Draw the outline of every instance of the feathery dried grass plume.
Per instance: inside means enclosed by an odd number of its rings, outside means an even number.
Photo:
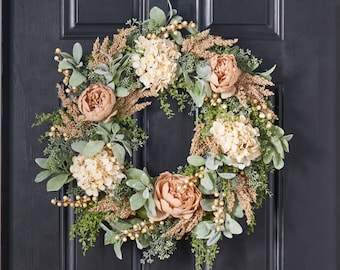
[[[219,152],[219,146],[216,142],[213,137],[208,136],[204,137],[201,134],[202,129],[206,126],[202,123],[197,125],[194,129],[195,133],[191,142],[190,153],[192,155],[202,156],[203,155],[208,152],[212,153],[215,157]]]
[[[118,202],[107,197],[106,198],[98,202],[98,204],[89,210],[94,212],[111,213],[104,218],[108,221],[110,221],[113,217],[117,216],[122,219],[126,219],[132,216],[136,215],[135,211],[131,210],[129,201],[126,201]]]
[[[244,107],[248,107],[247,101],[249,97],[251,101],[256,100],[261,107],[261,111],[266,114],[271,114],[273,119],[278,119],[275,113],[268,107],[265,99],[266,97],[274,95],[274,93],[266,88],[268,86],[274,86],[274,83],[262,77],[257,75],[253,75],[246,73],[242,73],[239,78],[235,85],[237,90],[235,95],[239,101]]]
[[[190,53],[198,57],[201,57],[205,59],[211,58],[215,53],[207,50],[216,45],[219,46],[231,46],[237,43],[238,39],[233,39],[223,40],[223,38],[219,36],[210,36],[210,29],[206,29],[208,30],[203,31],[196,35],[186,39],[183,42],[181,51],[183,52],[181,53]]]
[[[63,134],[65,138],[66,137],[82,138],[85,136],[84,135],[79,127],[80,119],[81,114],[76,103],[76,99],[72,100],[68,97],[66,95],[60,84],[56,85],[58,92],[58,96],[61,101],[63,107],[66,108],[66,112],[60,109],[59,112],[61,116],[64,125],[55,125],[56,133]]]
[[[149,101],[138,103],[139,100],[148,97],[157,97],[158,95],[156,91],[151,90],[147,90],[137,89],[139,90],[134,90],[126,97],[119,98],[115,106],[115,109],[118,110],[119,114],[126,116],[130,116],[137,112],[142,110],[148,106],[152,103]]]
[[[191,231],[202,219],[204,214],[203,208],[199,208],[193,215],[190,219],[180,219],[178,223],[176,225],[166,232],[162,234],[162,237],[176,236],[174,237],[178,240],[179,240],[187,233]]]
[[[256,202],[257,195],[256,190],[253,189],[247,182],[247,178],[243,176],[241,176],[238,183],[237,190],[234,192],[237,194],[240,201],[242,205],[244,211],[247,218],[247,224],[250,225],[253,217],[254,215],[251,204]]]
[[[234,192],[230,192],[227,196],[226,199],[227,197],[227,210],[229,214],[233,212],[233,209],[236,201],[235,194]]]
[[[110,61],[107,55],[113,57],[117,54],[121,53],[126,45],[126,40],[129,35],[136,29],[136,26],[132,26],[132,27],[121,30],[119,33],[114,35],[113,41],[111,44],[109,37],[105,37],[101,45],[98,37],[93,45],[92,56],[94,58],[89,61],[89,65],[93,68],[97,67],[100,63],[108,65],[110,65]]]

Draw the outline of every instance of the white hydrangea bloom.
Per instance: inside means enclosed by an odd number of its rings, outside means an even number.
[[[260,143],[257,137],[261,135],[260,134],[258,128],[254,128],[247,122],[245,117],[241,115],[239,121],[231,122],[224,122],[219,119],[213,122],[210,132],[213,136],[216,141],[220,146],[222,150],[232,161],[232,165],[240,169],[243,169],[251,164],[251,161],[257,159],[261,154]]]
[[[73,156],[72,161],[73,163],[70,167],[70,171],[74,177],[77,181],[78,186],[84,190],[88,196],[98,196],[100,191],[110,191],[114,190],[117,184],[121,183],[121,180],[125,178],[125,176],[122,172],[117,160],[114,156],[110,156],[106,150],[103,150],[90,158],[87,158],[80,154],[77,156]]]
[[[139,77],[140,81],[144,84],[145,88],[149,88],[158,92],[167,88],[167,86],[174,83],[176,79],[177,64],[176,61],[181,55],[176,44],[167,39],[155,38],[157,39],[148,39],[141,35],[136,42],[136,53],[133,54],[131,58],[133,67]]]

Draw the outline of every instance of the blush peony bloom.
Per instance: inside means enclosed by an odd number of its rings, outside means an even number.
[[[211,88],[213,92],[217,93],[221,93],[221,98],[226,98],[230,97],[234,95],[236,91],[236,87],[234,85],[237,81],[241,73],[240,69],[237,67],[237,63],[234,56],[235,55],[223,54],[221,55],[215,55],[208,60],[208,62],[212,70],[211,76],[208,80]]]
[[[87,89],[83,91],[78,100],[78,107],[80,111],[84,116],[84,120],[89,121],[104,121],[114,115],[113,108],[116,102],[116,98],[115,95],[111,89],[99,83],[90,85]]]
[[[200,205],[201,193],[195,185],[190,185],[187,177],[177,174],[172,174],[168,172],[163,172],[158,178],[155,185],[155,191],[154,198],[157,212],[156,217],[151,217],[154,221],[159,221],[164,219],[171,215],[176,218],[188,219],[192,217],[193,213],[197,210]]]

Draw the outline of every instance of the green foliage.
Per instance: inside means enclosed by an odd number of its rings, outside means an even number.
[[[176,248],[176,241],[174,237],[161,237],[159,236],[171,229],[171,227],[175,225],[174,223],[167,220],[164,225],[155,225],[155,230],[147,232],[144,236],[147,241],[149,245],[147,249],[143,251],[143,257],[140,262],[144,264],[147,263],[152,263],[156,256],[161,260],[167,259],[172,255]]]
[[[76,222],[72,226],[70,233],[70,239],[72,240],[78,237],[78,240],[82,247],[84,256],[86,252],[90,247],[94,247],[95,242],[100,230],[100,224],[103,222],[105,215],[104,213],[94,212],[90,211],[87,209],[76,208],[75,212],[76,216]]]
[[[205,221],[201,221],[192,231],[193,235],[194,233],[198,239],[205,239],[206,241],[206,245],[209,246],[216,244],[219,240],[221,238],[222,234],[226,237],[229,238],[233,238],[234,233],[235,234],[240,234],[244,231],[243,230],[239,223],[228,214],[229,213],[224,212],[225,218],[225,222],[221,225],[219,230],[217,230],[216,225],[216,223],[210,220]]]
[[[164,111],[166,115],[169,119],[173,117],[174,113],[168,100],[170,96],[171,99],[176,101],[178,108],[177,107],[178,112],[183,112],[186,107],[187,102],[188,104],[189,97],[188,93],[184,91],[181,87],[181,80],[179,80],[177,84],[169,87],[166,91],[160,92],[158,97],[156,98],[159,100],[160,104],[160,108]]]
[[[46,122],[47,122],[53,125],[63,125],[63,122],[60,115],[58,110],[50,113],[48,113],[36,114],[36,117],[37,121],[36,122],[32,124],[32,127],[38,126]]]
[[[123,73],[129,65],[130,54],[128,53],[123,56],[122,54],[118,54],[113,58],[109,55],[103,52],[102,52],[109,60],[110,64],[108,65],[102,63],[98,65],[94,71],[92,71],[96,74],[101,75],[105,78],[105,84],[112,89],[115,93],[117,97],[124,97],[129,95],[129,91],[132,87],[126,88],[120,84],[121,78],[124,78],[126,75],[126,71],[123,75]]]
[[[67,140],[69,141],[64,140],[64,138],[60,137],[50,137],[48,140],[49,142],[47,146],[44,150],[44,154],[49,157],[48,158],[48,170],[52,172],[57,173],[61,171],[69,173],[68,172],[69,168],[72,163],[72,157],[74,153],[71,147],[72,140]]]
[[[116,116],[113,118],[113,122],[120,123],[120,131],[124,136],[126,140],[130,142],[130,146],[133,151],[136,151],[143,146],[148,138],[144,131],[141,127],[139,127],[137,123],[139,119],[135,119],[130,116]]]
[[[130,198],[130,206],[133,211],[137,210],[144,207],[149,217],[150,216],[156,216],[156,211],[155,204],[153,196],[153,185],[150,176],[145,172],[141,170],[135,168],[131,168],[127,170],[127,178],[126,185],[130,187],[136,191]]]
[[[284,130],[277,126],[273,125],[271,129],[262,137],[262,142],[264,147],[262,148],[263,156],[263,162],[266,164],[273,162],[274,168],[278,170],[282,169],[284,165],[284,153],[289,151],[289,144],[288,142],[292,139],[293,135],[284,135]]]
[[[203,266],[205,265],[209,268],[211,268],[216,257],[219,252],[219,245],[215,244],[208,246],[207,247],[206,242],[204,239],[200,239],[194,234],[192,233],[190,234],[191,238],[192,253],[194,253],[195,257],[195,269],[198,270],[203,270]]]
[[[86,77],[81,73],[81,68],[83,67],[83,63],[81,60],[83,51],[81,46],[80,43],[75,43],[73,46],[73,56],[67,53],[63,52],[61,52],[61,56],[63,57],[63,60],[59,62],[58,67],[59,68],[65,70],[73,70],[69,81],[69,84],[74,87],[80,86],[82,83],[86,81]]]

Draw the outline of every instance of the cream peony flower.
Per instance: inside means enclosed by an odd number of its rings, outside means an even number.
[[[162,39],[158,38],[154,39],[148,39],[141,35],[136,42],[136,53],[132,55],[131,59],[133,68],[135,69],[136,73],[139,77],[140,81],[144,84],[145,88],[148,88],[157,92],[167,88],[171,84],[175,82],[176,78],[177,65],[176,61],[181,55],[176,45],[171,41],[167,39]]]
[[[86,158],[86,157],[80,154],[77,156],[73,156],[72,161],[73,163],[70,167],[70,171],[77,182],[78,186],[82,188],[88,196],[98,196],[100,191],[111,191],[115,189],[116,185],[120,183],[125,177],[121,170],[116,158],[108,154],[108,151],[103,150],[90,158]]]
[[[244,116],[240,116],[239,121],[233,122],[224,122],[220,119],[213,122],[210,132],[213,136],[216,141],[220,146],[222,150],[232,161],[232,165],[240,169],[244,169],[246,167],[250,165],[251,161],[256,159],[261,155],[260,144],[257,138],[260,134],[258,129],[253,127],[249,124]]]

